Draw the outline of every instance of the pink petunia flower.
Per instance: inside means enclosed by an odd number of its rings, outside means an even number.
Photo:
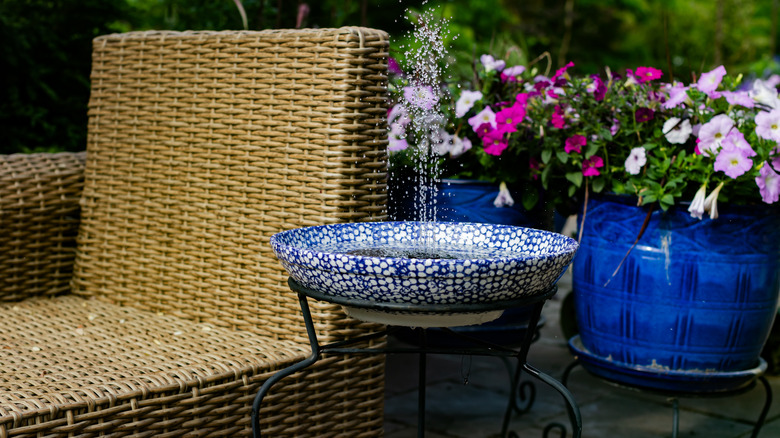
[[[663,72],[661,70],[651,67],[638,67],[635,73],[637,80],[641,83],[661,78],[663,76]]]
[[[582,166],[582,170],[583,176],[597,176],[601,173],[596,169],[603,167],[604,163],[602,158],[598,156],[592,156],[592,157],[583,161]]]
[[[726,137],[721,144],[723,148],[735,148],[739,150],[748,158],[752,157],[757,155],[757,154],[752,147],[745,138],[743,133],[736,129],[732,129]]]
[[[506,65],[505,61],[496,59],[492,56],[487,54],[483,54],[485,55],[481,55],[480,60],[484,67],[486,71],[502,71]]]
[[[735,124],[733,120],[723,113],[714,117],[709,121],[701,126],[698,135],[699,142],[698,147],[701,153],[708,153],[712,154],[716,153],[721,144]]]
[[[526,112],[525,106],[517,103],[513,105],[503,109],[498,112],[495,117],[497,126],[497,129],[502,130],[505,132],[513,132],[517,131],[517,125],[525,118]]]
[[[565,144],[564,151],[569,154],[573,151],[581,154],[581,147],[587,145],[587,140],[585,136],[576,134],[566,139]]]
[[[723,78],[726,74],[725,66],[721,65],[709,72],[703,73],[696,84],[698,89],[705,94],[712,95],[721,83]]]
[[[721,171],[730,177],[734,179],[742,175],[751,169],[753,165],[753,161],[748,157],[746,155],[745,151],[731,144],[726,145],[725,141],[722,148],[715,159],[714,168],[717,171]]]
[[[495,130],[496,127],[495,114],[489,106],[486,106],[484,109],[474,116],[468,119],[468,122],[476,132],[479,127],[483,124],[487,123],[491,125]]]
[[[687,87],[680,83],[676,83],[676,84],[668,89],[669,97],[661,106],[665,109],[671,109],[681,105],[687,102],[691,102],[687,94],[688,87]]]
[[[438,102],[439,98],[434,92],[433,88],[429,86],[408,86],[404,88],[404,99],[412,105],[425,110],[431,110]]]
[[[780,157],[776,157],[772,162],[772,167],[769,162],[765,162],[760,170],[759,175],[755,180],[761,194],[763,202],[770,204],[777,202],[780,198],[780,174],[773,169],[780,171]]]
[[[407,149],[409,145],[406,139],[406,132],[402,124],[392,124],[390,130],[388,134],[388,141],[389,143],[387,149],[389,152],[393,152]]]
[[[502,71],[500,76],[503,82],[507,82],[508,81],[513,82],[517,82],[518,78],[526,69],[526,67],[521,65],[517,65],[512,67],[506,68]]]
[[[760,111],[755,118],[756,126],[755,130],[759,137],[780,143],[780,108],[776,108],[771,111]]]
[[[747,91],[724,91],[719,94],[726,98],[727,102],[731,105],[738,105],[742,106],[746,108],[753,108],[755,105],[753,100]]]

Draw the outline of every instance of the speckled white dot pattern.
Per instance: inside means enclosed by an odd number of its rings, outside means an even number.
[[[544,292],[558,280],[575,255],[578,245],[574,239],[555,233],[516,226],[451,222],[368,222],[325,225],[287,230],[271,237],[272,248],[290,276],[305,287],[331,295],[388,303],[427,304],[471,304],[515,299]],[[344,249],[355,248],[418,246],[421,240],[431,241],[437,248],[473,248],[478,256],[452,259],[371,257],[343,253]]]

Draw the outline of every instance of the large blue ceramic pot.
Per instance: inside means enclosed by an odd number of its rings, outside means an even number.
[[[579,251],[574,260],[573,280],[577,321],[583,350],[607,363],[673,372],[731,372],[755,368],[776,314],[780,284],[780,213],[771,206],[739,207],[719,206],[720,218],[713,220],[692,218],[684,208],[672,208],[667,213],[658,209],[653,212],[644,235],[612,276],[636,238],[645,220],[647,208],[636,206],[636,198],[614,196],[591,199],[588,204]]]

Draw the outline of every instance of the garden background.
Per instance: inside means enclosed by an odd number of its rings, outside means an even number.
[[[614,71],[650,65],[665,71],[664,81],[675,77],[689,83],[696,74],[722,64],[732,76],[741,73],[749,77],[780,73],[778,22],[779,0],[339,0],[0,0],[0,133],[0,153],[71,150],[85,150],[91,45],[91,38],[106,33],[153,29],[194,30],[252,29],[306,27],[368,26],[383,29],[391,33],[391,54],[403,62],[403,48],[409,46],[408,35],[412,25],[406,16],[433,7],[438,15],[450,18],[448,74],[458,77],[469,77],[474,56],[490,52],[518,64],[538,59],[555,69],[573,60],[576,74],[597,73],[607,65]]]

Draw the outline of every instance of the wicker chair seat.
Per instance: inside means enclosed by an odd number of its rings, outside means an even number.
[[[14,423],[31,433],[54,410],[74,410],[88,416],[90,411],[113,409],[117,411],[112,418],[121,420],[105,428],[114,431],[122,424],[120,411],[128,411],[131,416],[139,415],[137,409],[162,403],[161,397],[192,397],[194,391],[204,393],[196,403],[208,406],[209,387],[231,381],[241,387],[243,378],[280,369],[304,357],[308,352],[305,345],[290,340],[275,340],[245,331],[236,331],[108,303],[101,300],[66,295],[54,298],[41,297],[0,305],[0,435],[4,436],[3,430]],[[76,428],[77,418],[68,426],[67,416],[62,419],[63,427]],[[161,428],[171,427],[163,422]]]

